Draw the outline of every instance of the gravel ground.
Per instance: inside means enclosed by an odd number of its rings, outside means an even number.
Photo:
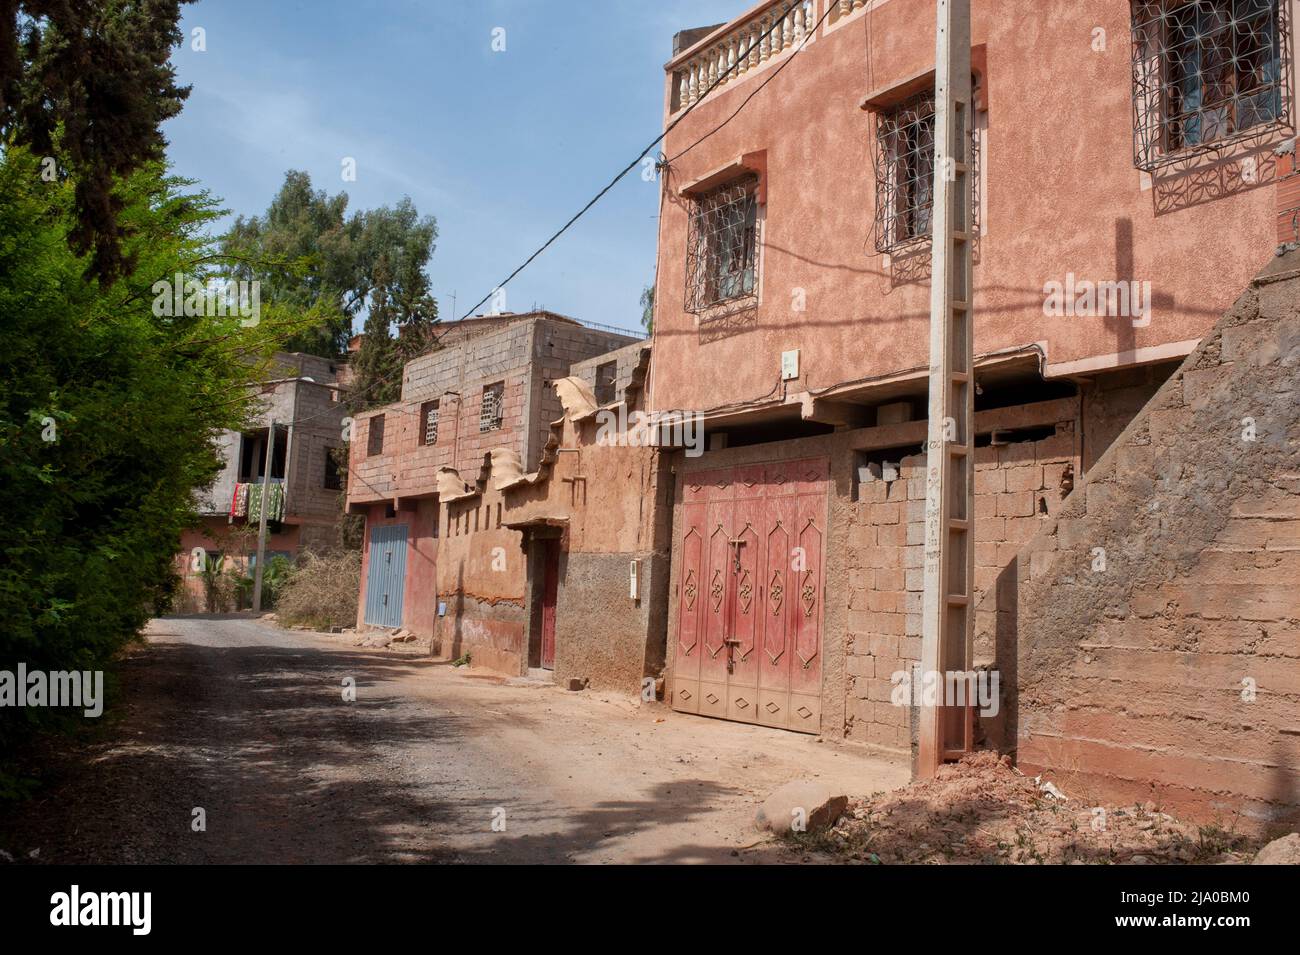
[[[0,818],[0,847],[17,861],[94,863],[653,862],[788,862],[791,848],[764,838],[752,828],[753,811],[768,793],[791,778],[821,778],[847,794],[891,790],[907,783],[907,766],[849,747],[770,729],[678,715],[659,705],[641,706],[622,698],[464,672],[408,652],[355,647],[344,637],[286,631],[247,617],[174,617],[155,621],[121,666],[121,700],[89,739],[47,741],[38,761],[42,786],[34,798]],[[356,702],[344,702],[342,683],[355,679]],[[206,831],[194,831],[195,808],[205,810]]]

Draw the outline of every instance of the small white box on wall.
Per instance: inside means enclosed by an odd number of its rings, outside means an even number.
[[[630,561],[629,578],[629,598],[634,601],[639,600],[639,581],[640,559],[633,559]]]
[[[781,374],[782,380],[792,380],[799,378],[799,361],[800,353],[798,349],[782,352],[781,361]]]

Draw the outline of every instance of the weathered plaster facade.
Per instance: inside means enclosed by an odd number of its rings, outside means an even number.
[[[1001,671],[1002,714],[978,723],[977,743],[1001,746],[1028,765],[1081,772],[1090,784],[1129,796],[1153,793],[1206,814],[1228,807],[1260,819],[1280,818],[1294,801],[1296,755],[1287,740],[1297,710],[1283,659],[1298,613],[1277,580],[1286,569],[1291,464],[1277,463],[1258,515],[1215,475],[1228,444],[1205,456],[1188,452],[1218,438],[1205,407],[1193,415],[1163,404],[1188,381],[1209,390],[1227,375],[1219,365],[1174,370],[1205,338],[1281,241],[1295,241],[1294,130],[1270,130],[1146,173],[1134,165],[1130,5],[1122,0],[1016,6],[975,0],[973,49],[978,197],[973,305],[976,360],[975,547],[976,665]],[[766,46],[670,130],[664,142],[651,409],[700,411],[708,424],[709,451],[694,460],[675,454],[667,696],[681,710],[673,659],[695,638],[697,587],[683,572],[693,474],[724,484],[809,459],[829,462],[821,656],[820,732],[906,753],[915,747],[917,710],[893,700],[894,676],[920,660],[930,283],[927,241],[888,254],[875,251],[877,118],[932,84],[933,6],[914,0],[838,4],[785,70],[775,71],[828,7],[814,3],[760,3],[725,26],[681,35],[665,74],[665,125],[720,73],[714,68],[778,15],[793,17],[794,42]],[[1124,448],[1147,422],[1184,446],[1163,454],[1204,487],[1219,526],[1179,539],[1177,555],[1145,538],[1120,547],[1185,580],[1125,616],[1123,638],[1111,636],[1105,620],[1118,606],[1095,590],[1060,601],[1049,587],[1055,558],[1033,551],[1076,511],[1122,535],[1141,527],[1133,508],[1151,504],[1163,456]],[[690,298],[702,247],[691,220],[715,188],[747,179],[755,184],[753,294],[704,308]],[[1276,411],[1278,428],[1294,430],[1294,383],[1252,383],[1248,368],[1290,376],[1296,349],[1280,331],[1281,351],[1255,328],[1237,342],[1235,397]],[[1148,312],[1059,316],[1048,306],[1051,282],[1146,282]],[[1244,739],[1244,761],[1213,762],[1247,718],[1233,710],[1237,680],[1215,684],[1216,703],[1202,701],[1211,671],[1223,677],[1233,666],[1266,673],[1276,692]],[[1155,715],[1132,695],[1156,687],[1190,715]],[[1141,461],[1119,500],[1107,476],[1121,456]],[[1034,722],[1016,724],[1016,694],[1033,701]],[[1234,659],[1188,656],[1202,638]],[[744,545],[708,565],[740,567]],[[746,521],[722,529],[734,549]],[[1037,635],[1045,612],[1061,633]],[[727,718],[749,717],[738,695]],[[1251,414],[1219,406],[1226,421]]]
[[[224,465],[211,487],[199,493],[200,526],[184,533],[176,563],[188,592],[195,601],[202,596],[202,585],[191,558],[197,546],[209,553],[222,553],[225,566],[246,569],[250,556],[256,552],[256,525],[250,526],[245,518],[230,516],[232,497],[237,483],[255,483],[261,480],[269,423],[276,422],[277,449],[273,456],[271,480],[285,489],[284,521],[270,523],[266,552],[294,557],[304,548],[322,549],[337,544],[341,487],[329,487],[332,451],[346,448],[344,421],[346,410],[338,380],[341,365],[328,359],[299,353],[277,353],[259,397],[259,408],[246,433],[225,432],[217,438]],[[340,479],[344,466],[338,465]]]
[[[597,370],[609,370],[618,401],[642,391],[646,362],[633,336],[589,328],[562,316],[542,312],[471,320],[463,331],[455,322],[441,330],[442,347],[408,363],[404,373],[402,401],[359,417],[352,447],[348,503],[350,511],[367,515],[367,528],[406,525],[407,545],[401,626],[432,639],[438,653],[453,660],[468,654],[473,665],[515,675],[537,667],[533,561],[537,559],[529,543],[538,532],[512,524],[545,510],[567,542],[561,560],[555,668],[562,674],[581,668],[567,635],[593,633],[577,622],[585,607],[603,599],[595,591],[579,602],[573,580],[604,580],[585,566],[581,553],[589,537],[583,517],[574,517],[569,533],[562,531],[574,513],[595,513],[565,484],[570,463],[557,449],[565,434],[566,411],[556,385],[575,369],[596,384]],[[505,397],[497,427],[483,428],[482,395],[496,385]],[[370,553],[366,548],[358,625],[365,625]],[[382,443],[372,446],[368,434],[379,416],[384,418]],[[635,688],[643,665],[638,657],[635,681],[622,674],[609,678]],[[437,401],[436,438],[428,428],[430,403]],[[609,668],[598,664],[587,678],[601,683]],[[613,493],[601,480],[599,494]]]

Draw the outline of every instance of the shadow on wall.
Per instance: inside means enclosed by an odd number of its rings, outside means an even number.
[[[1300,484],[1294,408],[1300,331],[1295,304],[1300,286],[1300,252],[1272,261],[1082,478],[1055,517],[1024,545],[997,581],[994,633],[983,624],[976,637],[987,647],[991,637],[1006,690],[1003,712],[985,727],[990,743],[1013,753],[1024,768],[1074,773],[1100,793],[1148,791],[1177,810],[1205,818],[1226,810],[1248,825],[1296,818],[1300,810],[1300,781],[1291,726],[1295,697],[1287,658],[1266,638],[1291,632],[1300,609],[1295,590],[1293,537],[1300,525]],[[1237,678],[1255,673],[1269,702],[1247,715]]]
[[[977,720],[977,730],[982,729],[985,735],[985,743],[1000,752],[1016,756],[1016,742],[1019,738],[1018,713],[1018,628],[1017,624],[1019,604],[1018,574],[1019,560],[1018,555],[999,573],[995,585],[996,600],[998,609],[995,628],[995,659],[1000,681],[1000,707],[998,715],[990,720]]]
[[[1221,154],[1195,156],[1156,170],[1151,174],[1153,211],[1157,217],[1272,185],[1278,180],[1276,149],[1288,136],[1269,130],[1228,147]]]

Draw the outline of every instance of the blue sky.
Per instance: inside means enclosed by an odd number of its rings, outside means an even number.
[[[672,35],[680,29],[724,21],[749,8],[742,0],[610,0],[601,4],[534,0],[202,0],[183,8],[186,42],[174,55],[180,82],[194,87],[183,112],[165,126],[175,171],[211,190],[232,213],[262,213],[290,168],[306,170],[316,188],[349,193],[351,209],[391,204],[408,194],[421,212],[437,217],[440,234],[428,270],[444,319],[459,315],[493,288],[662,130],[663,64],[670,56]],[[586,320],[624,327],[639,326],[639,296],[654,274],[658,187],[633,172],[507,288],[507,308],[519,312],[538,305]],[[356,157],[356,182],[342,181],[342,158]],[[206,52],[191,49],[191,30],[205,30]],[[493,29],[504,28],[505,52],[492,51]]]

